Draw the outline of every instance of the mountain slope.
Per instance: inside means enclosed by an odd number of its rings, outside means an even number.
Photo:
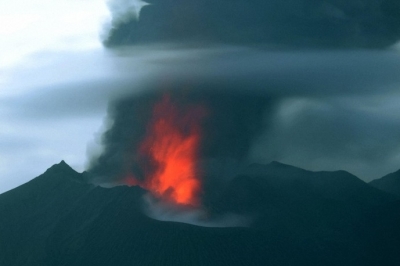
[[[370,215],[371,209],[380,208],[394,201],[393,197],[370,186],[356,177],[344,171],[326,172],[312,172],[276,162],[266,165],[254,164],[250,166],[231,182],[220,197],[210,200],[210,207],[217,213],[239,213],[253,218],[253,227],[271,234],[277,232],[290,236],[301,245],[313,248],[319,247],[325,250],[334,250],[348,261],[352,259],[363,260],[364,256],[364,251],[367,247],[361,239],[365,232],[361,233],[354,229],[361,226]],[[375,227],[368,229],[374,231]]]
[[[210,217],[221,215],[234,214],[251,217],[252,223],[246,228],[222,228],[202,227],[176,222],[163,222],[149,218],[144,213],[143,197],[147,192],[138,187],[116,187],[108,189],[85,184],[85,174],[78,174],[62,161],[48,170],[44,174],[22,186],[0,196],[0,265],[14,266],[27,265],[53,266],[64,265],[84,266],[91,265],[118,266],[131,265],[151,266],[164,265],[350,265],[389,265],[400,258],[397,251],[400,237],[399,217],[400,202],[394,201],[387,194],[369,186],[352,175],[343,171],[333,172],[312,172],[275,162],[268,165],[252,165],[228,184],[225,189],[213,194],[220,197],[205,199],[206,214]]]
[[[227,265],[263,265],[269,263],[284,265],[300,261],[309,261],[310,257],[300,252],[301,248],[280,237],[268,236],[261,232],[243,228],[204,228],[180,223],[162,222],[151,219],[143,215],[141,201],[144,191],[137,187],[116,187],[109,189],[98,187],[94,188],[82,182],[84,176],[75,172],[63,162],[48,169],[43,175],[22,186],[0,196],[0,210],[2,214],[0,221],[0,265],[110,265]],[[287,252],[291,253],[291,257],[283,256]]]
[[[391,194],[394,195],[400,199],[400,170],[393,173],[387,175],[379,179],[374,180],[369,183],[372,186],[383,191]]]
[[[352,206],[356,208],[366,208],[383,204],[394,200],[395,198],[388,194],[370,186],[355,176],[345,171],[325,172],[313,172],[280,163],[273,162],[267,165],[255,164],[251,165],[244,171],[231,181],[220,198],[212,199],[210,205],[214,207],[225,209],[234,208],[231,210],[240,211],[248,211],[255,208],[261,209],[278,204],[295,204],[302,203],[306,206],[313,202],[329,202],[341,205]]]
[[[325,198],[341,201],[349,201],[360,204],[375,205],[387,202],[393,199],[388,195],[371,187],[363,181],[351,174],[345,171],[335,171],[331,172],[325,171],[315,172],[309,171],[277,162],[273,162],[267,165],[254,164],[249,166],[243,174],[249,177],[258,179],[260,182],[264,182],[276,188],[291,188],[296,191],[296,186],[303,186],[303,190],[297,190],[301,194],[310,193],[315,193]],[[298,192],[290,191],[291,196]]]
[[[0,220],[0,265],[42,265],[43,261],[46,256],[45,247],[47,237],[54,228],[57,221],[63,216],[73,209],[79,198],[90,190],[91,186],[85,183],[81,174],[78,174],[63,161],[58,164],[51,167],[43,174],[23,185],[0,195],[0,211],[1,215]]]
[[[102,206],[100,213],[82,205],[82,210],[86,210],[83,217],[77,212],[70,213],[64,220],[59,222],[55,231],[48,241],[47,249],[49,255],[45,265],[140,265],[261,265],[272,263],[279,265],[285,265],[299,261],[307,261],[309,258],[300,252],[301,248],[281,238],[269,237],[263,233],[243,228],[207,228],[173,222],[162,222],[151,219],[141,214],[139,206],[134,204],[140,194],[137,188],[120,187],[111,189],[102,189],[96,192],[99,198],[113,198],[108,204]],[[79,229],[73,224],[79,224],[84,219],[86,225]],[[90,195],[86,200],[97,202]],[[285,257],[286,252],[290,252],[293,256]],[[77,241],[78,236],[82,238]]]

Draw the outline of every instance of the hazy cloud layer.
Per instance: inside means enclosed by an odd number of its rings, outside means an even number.
[[[380,113],[376,113],[376,107],[369,110],[362,107],[370,101],[361,97],[353,97],[353,101],[344,103],[339,100],[325,99],[294,98],[283,101],[277,113],[277,119],[275,120],[269,135],[265,135],[254,146],[252,155],[255,161],[275,160],[307,168],[313,170],[330,170],[345,169],[365,180],[369,180],[379,177],[385,172],[391,172],[399,168],[400,148],[398,141],[400,134],[399,115],[389,114],[393,111],[398,112],[400,107],[396,106],[397,111],[393,110],[387,110]],[[393,95],[394,99],[399,100],[400,94]],[[384,111],[386,106],[381,106],[377,108]]]
[[[28,180],[41,173],[51,165],[63,159],[80,171],[84,169],[87,150],[97,154],[99,149],[100,133],[110,127],[109,121],[102,126],[109,103],[119,99],[134,99],[139,102],[144,92],[158,91],[165,84],[171,87],[177,84],[195,85],[190,90],[201,92],[206,88],[219,90],[221,97],[238,98],[237,105],[243,109],[255,100],[240,106],[240,95],[248,95],[246,99],[268,98],[267,108],[260,108],[265,111],[255,116],[257,124],[265,130],[251,136],[245,150],[247,162],[267,162],[276,160],[313,170],[327,170],[342,169],[350,171],[365,180],[376,178],[400,168],[399,126],[400,116],[399,75],[400,63],[398,51],[273,51],[227,46],[198,49],[175,46],[150,46],[131,49],[119,49],[107,53],[47,54],[49,60],[37,67],[15,69],[11,80],[0,93],[0,155],[3,190]],[[218,175],[231,174],[233,162],[227,158],[225,162],[218,163],[214,170]],[[72,70],[79,61],[80,70],[64,76],[66,60]],[[31,72],[36,79],[24,78],[26,72]],[[51,73],[50,77],[63,77],[59,80],[46,78],[46,73]],[[218,106],[220,97],[215,97],[213,106]],[[232,124],[241,121],[234,118]],[[223,119],[230,115],[224,113]],[[224,110],[221,103],[221,114]]]

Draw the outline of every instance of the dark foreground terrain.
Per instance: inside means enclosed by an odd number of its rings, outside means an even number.
[[[345,171],[329,172],[312,172],[275,162],[267,165],[252,165],[227,185],[203,200],[210,217],[230,213],[252,218],[249,227],[223,228],[201,227],[182,223],[158,221],[147,217],[142,211],[142,197],[146,192],[137,187],[115,187],[109,189],[87,185],[85,173],[81,174],[74,171],[65,162],[61,162],[33,180],[0,196],[0,266],[69,265],[221,265],[397,265],[400,261],[400,202],[394,190],[384,191],[397,185],[400,179],[392,176],[383,179],[385,185],[379,185],[379,180],[370,185]]]

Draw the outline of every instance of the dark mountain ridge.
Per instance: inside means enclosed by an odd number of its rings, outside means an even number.
[[[82,181],[82,175],[76,172],[63,161],[48,169],[45,173],[30,181],[14,189],[0,195],[0,248],[1,252],[0,261],[0,265],[37,265],[46,255],[44,249],[46,238],[53,229],[60,218],[72,210],[81,197],[91,190],[92,186]]]
[[[370,186],[350,173],[344,171],[326,172],[313,172],[276,162],[267,165],[255,164],[251,165],[231,182],[220,197],[214,200],[210,205],[216,213],[232,212],[253,217],[252,227],[271,233],[278,232],[292,236],[303,245],[312,245],[318,242],[323,246],[335,243],[345,242],[349,243],[347,249],[354,254],[361,252],[363,243],[358,243],[359,234],[354,228],[358,227],[369,216],[371,211],[394,201],[393,197]]]
[[[364,204],[368,204],[377,205],[394,199],[394,198],[378,190],[373,188],[357,177],[343,170],[335,171],[322,171],[314,172],[306,170],[274,161],[267,165],[255,164],[250,165],[243,174],[243,176],[261,179],[261,182],[267,182],[274,187],[295,186],[301,186],[313,193],[317,193],[326,198],[344,201],[352,201]]]
[[[267,165],[252,165],[231,181],[221,192],[219,197],[205,199],[205,208],[210,217],[231,213],[252,217],[252,222],[248,227],[224,228],[201,227],[177,222],[163,222],[149,218],[144,213],[143,196],[147,192],[140,188],[121,186],[108,189],[90,185],[85,182],[85,173],[79,174],[62,161],[48,169],[45,173],[25,184],[0,196],[0,265],[42,265],[256,265],[378,265],[389,265],[400,258],[397,251],[400,243],[399,213],[400,202],[394,201],[391,196],[372,187],[347,172],[312,172],[275,162]]]
[[[393,195],[400,199],[400,170],[397,171],[389,174],[379,179],[374,180],[369,183],[372,186],[382,191],[384,191]]]

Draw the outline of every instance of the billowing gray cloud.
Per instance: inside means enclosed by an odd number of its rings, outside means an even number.
[[[334,47],[338,48],[365,47],[387,47],[400,39],[400,6],[397,0],[350,0],[346,1],[334,0],[315,1],[311,0],[255,0],[251,1],[239,0],[230,1],[226,0],[148,0],[149,5],[145,6],[141,9],[139,20],[136,12],[127,12],[138,9],[132,7],[132,1],[113,0],[109,6],[112,16],[112,26],[105,35],[104,45],[111,47],[115,46],[154,42],[178,42],[187,41],[200,45],[206,43],[265,44],[275,47],[290,47],[294,48],[309,47]]]
[[[277,160],[314,170],[326,170],[345,169],[367,180],[378,177],[399,167],[398,160],[400,149],[398,143],[400,117],[396,114],[400,107],[397,103],[400,79],[397,73],[400,68],[399,54],[395,51],[311,51],[283,52],[248,49],[221,48],[196,56],[196,49],[189,55],[178,50],[172,59],[159,60],[160,66],[145,85],[147,94],[139,94],[116,102],[110,115],[111,125],[104,137],[105,151],[92,165],[92,172],[112,179],[126,175],[126,169],[135,169],[135,165],[126,167],[127,153],[135,157],[136,148],[142,138],[153,102],[146,100],[149,94],[156,99],[166,91],[186,91],[188,102],[200,102],[210,105],[215,116],[210,128],[206,128],[205,132],[220,132],[220,136],[210,135],[206,139],[214,152],[204,153],[203,159],[209,163],[206,167],[213,168],[217,158],[225,158],[218,166],[231,162],[230,167],[238,166],[238,161],[247,163]],[[139,113],[143,114],[140,121],[130,121]],[[231,156],[243,147],[239,157]],[[245,131],[254,127],[256,131]],[[268,101],[259,102],[263,98]]]

